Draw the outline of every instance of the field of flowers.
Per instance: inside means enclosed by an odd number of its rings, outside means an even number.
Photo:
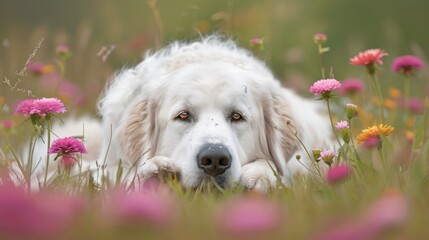
[[[424,55],[411,51],[403,56],[382,48],[369,49],[363,48],[351,55],[335,52],[330,37],[322,32],[307,36],[313,47],[312,64],[317,62],[318,75],[306,80],[285,80],[285,85],[296,87],[301,93],[325,104],[337,143],[335,149],[307,149],[306,154],[312,159],[314,166],[311,175],[298,175],[292,187],[288,188],[280,183],[267,194],[247,191],[240,186],[223,189],[208,185],[196,190],[183,189],[174,176],[160,176],[147,182],[137,190],[118,181],[98,185],[88,172],[83,170],[76,174],[70,171],[87,153],[85,138],[70,136],[52,142],[50,136],[55,134],[54,125],[70,115],[92,114],[99,93],[114,70],[104,63],[116,52],[125,59],[127,52],[114,45],[106,45],[96,51],[97,61],[88,61],[86,66],[87,53],[76,45],[75,49],[64,42],[53,41],[49,35],[33,41],[27,53],[19,55],[21,64],[9,64],[4,55],[16,63],[15,47],[10,47],[0,59],[0,73],[4,73],[0,87],[0,239],[310,239],[315,240],[426,239],[429,234],[429,179],[428,88],[427,62]],[[256,56],[275,66],[266,49],[273,48],[269,37],[236,38]],[[56,175],[38,179],[40,191],[32,191],[29,187],[33,171],[41,161],[59,166]],[[339,79],[335,77],[336,69],[328,56],[334,52],[345,62],[341,65],[359,73],[357,77]],[[33,146],[43,133],[47,133],[47,157],[43,159],[32,158]],[[160,39],[162,25],[156,1],[148,1]],[[21,182],[14,181],[10,171],[12,165],[25,177]],[[130,44],[144,45],[148,36],[132,40]],[[219,27],[226,35],[234,36],[227,24]],[[201,32],[209,26],[201,20],[195,27]],[[3,50],[14,44],[4,38],[2,44]],[[46,49],[45,42],[56,42],[56,47]],[[391,78],[399,79],[400,84],[388,84]],[[326,172],[319,168],[319,164],[329,166]],[[80,77],[93,80],[82,81]],[[298,162],[302,156],[295,156]]]

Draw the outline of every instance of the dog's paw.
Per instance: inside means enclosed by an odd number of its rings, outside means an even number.
[[[242,167],[242,172],[240,178],[240,184],[246,187],[248,190],[252,190],[264,193],[267,193],[270,188],[276,187],[277,183],[277,178],[274,173],[272,169],[276,170],[275,166],[271,162],[264,160],[258,160],[247,164]],[[272,168],[268,165],[269,163],[272,167]]]
[[[161,156],[157,156],[144,161],[143,163],[140,167],[140,173],[144,180],[152,177],[154,176],[161,175],[175,174],[180,173],[180,169],[171,159],[171,158]]]

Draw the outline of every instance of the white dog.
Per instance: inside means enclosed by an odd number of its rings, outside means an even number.
[[[165,171],[177,173],[183,186],[190,188],[198,187],[209,178],[221,187],[225,187],[233,183],[239,183],[250,189],[258,190],[263,192],[277,184],[276,171],[287,184],[295,172],[311,168],[309,160],[297,138],[309,149],[331,146],[332,136],[328,118],[314,100],[303,99],[291,91],[282,87],[265,65],[246,50],[237,47],[234,42],[221,40],[216,37],[210,37],[190,44],[175,43],[145,58],[138,66],[123,71],[115,77],[99,104],[99,111],[102,117],[104,134],[99,163],[105,162],[108,168],[115,169],[120,160],[124,169],[133,169],[142,179],[146,179],[160,172]],[[306,167],[302,166],[296,159],[297,154],[302,156],[301,161]],[[294,136],[295,129],[298,134]]]

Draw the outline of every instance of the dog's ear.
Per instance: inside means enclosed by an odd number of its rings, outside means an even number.
[[[156,107],[150,99],[142,98],[143,86],[147,78],[142,76],[144,71],[140,69],[129,69],[121,72],[114,77],[108,86],[103,96],[98,103],[98,110],[103,120],[104,136],[101,152],[110,154],[101,154],[99,159],[100,163],[105,162],[116,162],[120,159],[128,164],[133,164],[143,156],[148,157],[154,151],[153,146],[149,145],[156,134],[155,121]]]
[[[155,102],[145,99],[136,104],[131,109],[128,115],[124,120],[121,127],[120,139],[121,143],[122,151],[127,160],[133,163],[137,161],[143,157],[148,158],[152,157],[152,153],[156,152],[156,144],[157,128],[155,118],[157,111],[156,103]]]
[[[272,159],[276,165],[277,169],[280,174],[284,174],[283,171],[285,168],[286,162],[293,157],[294,152],[297,150],[298,144],[296,137],[293,134],[293,129],[295,129],[296,124],[292,116],[290,108],[284,98],[278,95],[274,95],[265,101],[264,105],[264,116],[266,136],[268,149]]]

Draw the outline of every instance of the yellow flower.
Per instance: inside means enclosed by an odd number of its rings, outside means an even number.
[[[409,117],[405,120],[405,124],[407,128],[411,128],[414,127],[415,123],[414,119]]]
[[[5,101],[4,97],[0,96],[0,105],[4,104],[5,102]]]
[[[415,137],[415,134],[411,131],[407,131],[409,130],[405,131],[405,135],[406,139],[410,142],[413,142]]]
[[[390,87],[389,90],[389,95],[393,98],[397,99],[401,98],[401,94],[402,95],[400,90],[396,88],[392,87]]]
[[[54,66],[49,64],[45,65],[44,65],[42,69],[42,73],[44,74],[48,74],[54,72]]]
[[[356,139],[358,144],[362,143],[371,138],[379,137],[380,134],[384,134],[382,135],[387,136],[394,131],[394,128],[392,126],[388,125],[379,124],[378,126],[376,125],[366,129],[362,130],[362,133],[357,136]]]
[[[384,102],[384,104],[386,107],[387,108],[390,110],[392,110],[396,108],[397,106],[396,102],[390,99],[385,99]]]

